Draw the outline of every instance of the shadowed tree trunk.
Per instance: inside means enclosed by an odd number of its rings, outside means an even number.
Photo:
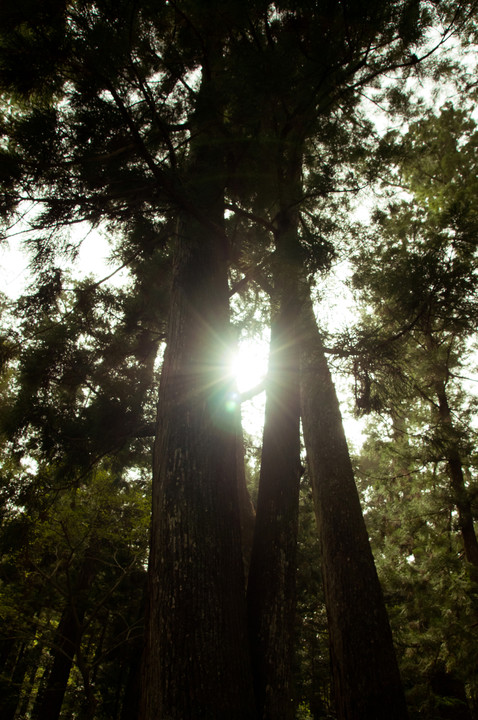
[[[52,650],[50,651],[53,656],[53,663],[48,675],[47,681],[41,690],[36,700],[32,715],[35,720],[55,720],[59,717],[73,661],[80,642],[83,630],[83,622],[87,605],[88,592],[97,572],[97,567],[94,558],[94,548],[90,548],[84,560],[78,576],[78,582],[73,586],[68,606],[64,609],[56,631]]]
[[[5,643],[3,649],[5,653],[0,674],[0,715],[3,720],[14,720],[21,695],[25,677],[28,669],[28,657],[33,651],[23,642],[18,648],[12,639],[10,643]],[[10,651],[11,657],[7,657]],[[12,666],[9,667],[11,661]]]
[[[209,221],[205,224],[185,211],[179,220],[173,271],[168,341],[160,383],[157,432],[154,455],[152,525],[141,720],[195,720],[199,718],[241,720],[255,717],[247,633],[236,460],[237,456],[236,414],[230,407],[232,383],[226,366],[231,341],[229,324],[228,249],[223,228],[224,209],[223,196],[224,177],[217,105],[208,103],[211,79],[204,75],[195,119],[197,131],[191,152],[189,190],[193,203]]]
[[[362,513],[342,423],[338,400],[329,370],[310,301],[303,305],[302,328],[303,336],[301,358],[301,401],[304,435],[311,478],[321,547],[323,580],[329,627],[331,658],[337,715],[340,720],[403,720],[408,717],[393,645],[391,631]]]
[[[276,236],[276,261],[273,297],[269,367],[266,386],[266,404],[256,521],[247,594],[249,623],[256,698],[261,718],[288,720],[294,717],[293,689],[291,685],[296,601],[296,569],[300,467],[300,415],[298,321],[299,315],[298,284],[298,265],[294,255],[297,239],[297,217],[295,211],[279,215]]]
[[[123,695],[121,702],[121,712],[116,714],[119,720],[136,720],[139,716],[141,692],[141,661],[144,650],[144,632],[137,635],[131,642],[129,646],[129,651],[125,658],[121,669],[124,673],[126,677],[124,684]],[[141,609],[137,619],[138,624],[144,626],[144,609],[146,602],[147,582],[142,582],[144,589],[142,595]]]
[[[445,381],[435,383],[435,389],[438,402],[438,412],[441,425],[445,435],[445,455],[448,467],[453,500],[458,512],[459,525],[467,561],[473,565],[475,579],[478,573],[478,543],[474,526],[474,519],[470,501],[465,484],[463,469],[458,440],[453,425],[452,417],[446,392]]]
[[[431,678],[431,687],[436,696],[434,706],[434,714],[437,720],[473,720],[463,682],[453,674],[443,669],[436,669]]]
[[[154,465],[152,535],[144,692],[144,718],[238,718],[251,717],[251,696],[247,687],[250,680],[246,646],[244,584],[236,471],[236,430],[233,413],[229,415],[227,405],[230,384],[225,377],[224,359],[229,335],[227,311],[228,297],[223,247],[217,248],[217,238],[207,237],[204,229],[192,223],[181,225],[172,306],[169,340],[162,371]]]
[[[237,432],[236,447],[237,478],[242,548],[242,552],[244,567],[244,574],[247,587],[255,524],[255,509],[247,485],[245,466],[245,458],[244,437],[242,427],[240,404],[237,405],[236,431]]]

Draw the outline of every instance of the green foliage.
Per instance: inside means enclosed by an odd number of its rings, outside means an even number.
[[[477,401],[462,384],[475,360],[477,303],[475,223],[476,201],[474,194],[476,126],[467,113],[446,105],[437,117],[430,113],[403,136],[395,133],[395,165],[390,176],[404,184],[410,196],[376,211],[372,222],[354,255],[353,286],[362,299],[362,321],[352,345],[358,411],[370,414],[368,437],[358,460],[358,473],[369,534],[388,606],[412,718],[449,717],[447,707],[457,712],[477,696],[477,677],[473,658],[476,642],[477,584],[473,565],[465,560],[463,526],[463,502],[468,503],[472,517],[477,515],[476,434],[472,426]],[[451,469],[451,458],[461,466],[463,481],[460,489]]]
[[[73,290],[61,290],[62,278],[58,273],[56,284],[40,286],[39,291],[20,300],[18,309],[25,317],[21,329],[7,336],[3,344],[15,350],[15,361],[11,371],[14,394],[4,400],[1,416],[2,431],[19,449],[33,457],[47,457],[56,468],[59,475],[73,477],[89,468],[107,453],[119,453],[123,447],[131,453],[141,452],[141,441],[134,439],[154,417],[152,399],[154,362],[162,336],[160,321],[148,302],[148,294],[143,294],[139,302],[134,294],[108,290],[84,280]],[[153,283],[148,293],[155,292]]]
[[[464,560],[457,518],[449,492],[446,468],[442,463],[426,458],[427,449],[423,442],[422,426],[415,413],[407,412],[406,416],[391,427],[382,422],[370,420],[369,437],[359,457],[357,476],[366,512],[366,520],[382,585],[386,599],[412,718],[431,717],[439,698],[434,687],[434,678],[442,669],[462,683],[471,697],[475,697],[478,678],[473,657],[476,644],[476,615],[478,604],[477,586],[470,577],[469,570]]]
[[[16,649],[23,644],[33,656],[30,662],[39,663],[35,648],[41,649],[40,674],[48,672],[50,654],[55,651],[57,625],[65,608],[75,607],[81,635],[81,645],[77,650],[77,662],[82,671],[82,683],[96,677],[94,692],[98,703],[98,717],[109,717],[100,712],[101,703],[112,703],[111,692],[119,692],[121,685],[111,688],[111,665],[127,663],[138,639],[142,637],[141,612],[144,591],[145,565],[149,535],[149,486],[139,479],[126,482],[118,478],[110,468],[102,467],[88,482],[72,490],[50,491],[44,484],[40,505],[11,506],[9,517],[4,519],[1,532],[2,558],[0,569],[0,611],[2,622],[2,639]],[[23,695],[36,692],[37,686],[31,688],[26,678],[18,687],[20,703]]]
[[[417,391],[432,398],[438,381],[447,383],[456,375],[461,375],[467,359],[467,344],[474,337],[477,306],[476,265],[476,245],[471,238],[475,212],[473,188],[474,169],[471,147],[475,124],[463,114],[446,107],[440,116],[413,127],[402,142],[406,151],[397,169],[409,178],[414,201],[395,202],[375,213],[373,229],[367,231],[367,242],[362,244],[354,256],[353,287],[360,290],[364,304],[374,308],[375,320],[368,316],[358,337],[359,356],[355,363],[356,375],[374,401],[363,399],[364,410],[383,407],[387,393],[394,392],[413,394]],[[469,192],[466,177],[470,177]],[[365,351],[361,357],[361,345]]]
[[[447,103],[437,116],[430,113],[418,123],[411,125],[404,144],[405,160],[403,167],[404,179],[413,191],[416,200],[443,224],[448,223],[460,228],[459,219],[465,215],[468,223],[476,222],[476,209],[474,201],[477,189],[476,154],[478,132],[474,121],[466,109],[457,108]]]
[[[8,634],[2,639],[32,651],[30,680],[18,683],[25,697],[37,691],[65,606],[73,603],[84,565],[91,563],[92,575],[74,678],[97,698],[96,717],[113,717],[114,695],[123,697],[124,687],[114,683],[116,665],[124,669],[134,653],[127,641],[136,634],[146,550],[147,491],[140,475],[151,449],[142,437],[154,419],[155,360],[165,335],[178,216],[188,214],[207,227],[229,258],[234,286],[241,284],[239,325],[253,325],[261,314],[248,306],[273,290],[278,220],[291,211],[301,214],[300,238],[294,237],[285,254],[309,275],[328,269],[336,251],[330,240],[346,229],[343,194],[357,191],[361,172],[373,177],[381,160],[398,155],[389,135],[373,163],[368,160],[375,146],[371,124],[358,110],[363,86],[377,84],[380,73],[405,66],[411,74],[427,30],[469,4],[349,0],[343,3],[183,2],[89,0],[36,2],[7,0],[0,9],[0,87],[6,98],[2,107],[0,160],[1,214],[5,220],[23,212],[25,202],[37,203],[27,243],[37,286],[19,301],[2,333],[0,355],[2,362],[0,428],[4,445],[0,491],[4,504],[0,541],[3,550],[0,610]],[[365,322],[355,369],[361,410],[384,409],[429,393],[433,383],[461,370],[461,346],[473,333],[475,274],[476,129],[466,115],[447,107],[438,119],[431,116],[400,139],[401,173],[415,196],[414,206],[398,203],[378,218],[367,248],[358,248],[356,282],[368,303],[376,305],[380,323]],[[457,661],[469,662],[466,634],[473,597],[452,530],[445,483],[428,468],[433,461],[442,475],[443,438],[428,417],[427,446],[417,492],[403,487],[366,489],[371,533],[384,560],[382,569],[398,638],[403,636],[405,677],[424,677],[441,662],[471,685],[475,677],[464,676]],[[326,631],[310,502],[304,495],[300,547],[300,600],[298,694],[302,712],[319,717],[330,711]],[[83,220],[108,231],[114,244],[113,258],[130,269],[130,286],[114,292],[88,280],[74,285],[61,268],[77,254],[67,229]],[[202,199],[212,183],[207,174],[190,168],[204,141],[202,115],[214,120],[222,185],[230,207],[226,239],[203,213]],[[448,573],[453,601],[462,604],[454,626],[453,603],[442,605],[452,613],[445,624],[426,589],[433,579],[438,598],[444,592]],[[400,525],[387,511],[404,501],[411,513]],[[76,714],[81,701],[71,685],[64,711]],[[463,420],[457,431],[463,448],[472,445],[460,403]],[[403,88],[391,88],[391,106],[405,108]],[[418,621],[427,625],[419,640],[410,634]],[[453,658],[452,645],[459,641],[463,658]],[[341,191],[340,202],[330,202],[330,194]],[[426,707],[422,692],[415,706]],[[396,269],[383,278],[384,266]],[[469,468],[477,463],[470,450]]]
[[[63,0],[46,0],[40,4],[30,0],[22,0],[18,2],[7,0],[2,3],[0,11],[0,87],[2,91],[8,90],[21,97],[36,93],[40,95],[53,92],[57,82],[57,71],[66,50],[65,29],[67,3]]]

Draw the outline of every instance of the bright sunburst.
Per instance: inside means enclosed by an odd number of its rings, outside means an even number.
[[[258,386],[266,377],[268,366],[269,343],[267,337],[257,339],[245,339],[240,342],[238,350],[231,359],[231,371],[236,381],[238,392],[244,393]],[[263,392],[242,403],[241,410],[243,428],[251,435],[257,437],[261,436],[264,419],[265,393]]]
[[[231,362],[231,367],[232,373],[236,380],[239,392],[243,393],[258,385],[265,377],[267,373],[268,357],[268,342],[261,340],[245,340],[240,343],[238,351],[233,356]]]

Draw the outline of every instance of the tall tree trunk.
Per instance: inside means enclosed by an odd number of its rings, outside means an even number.
[[[47,682],[45,686],[41,686],[40,693],[35,702],[33,713],[34,720],[55,720],[59,717],[78,641],[78,624],[75,612],[69,607],[63,611],[55,636],[53,652],[53,664],[49,673]]]
[[[240,403],[238,402],[236,412],[236,459],[238,494],[241,533],[242,553],[244,568],[244,574],[247,586],[253,542],[255,523],[255,509],[248,489],[245,468],[245,452]]]
[[[434,710],[434,717],[438,720],[473,720],[463,681],[452,672],[448,672],[444,669],[437,668],[434,672],[431,678],[431,688],[435,695]]]
[[[67,606],[64,610],[57,628],[51,653],[53,657],[53,663],[46,682],[35,701],[32,717],[36,720],[56,720],[60,715],[62,704],[74,658],[81,640],[84,618],[87,605],[88,591],[97,572],[96,564],[88,552],[79,571],[78,580],[74,586]]]
[[[141,690],[141,661],[144,650],[144,632],[130,640],[128,650],[124,658],[121,670],[126,677],[119,689],[120,697],[122,691],[121,706],[121,711],[116,713],[114,720],[135,720],[139,717]],[[144,608],[146,604],[147,583],[140,578],[143,589],[140,610],[137,620],[139,625],[144,626]]]
[[[12,652],[10,658],[5,657],[5,661],[1,669],[0,680],[0,717],[4,720],[11,720],[15,717],[29,663],[29,655],[33,652],[24,642],[18,647],[14,644],[13,639],[8,649]],[[6,660],[9,659],[13,662],[13,667],[8,667]]]
[[[256,513],[256,521],[247,592],[249,622],[256,697],[261,718],[289,720],[294,717],[293,691],[291,685],[296,599],[295,589],[300,467],[300,420],[298,322],[298,267],[287,261],[287,252],[281,253],[280,242],[287,243],[287,235],[291,232],[296,243],[296,224],[283,217],[278,232],[278,262],[275,278],[277,290],[273,299],[269,368],[266,386],[266,406],[259,488]]]
[[[476,576],[478,569],[478,542],[474,526],[474,520],[470,500],[466,489],[459,446],[446,393],[446,386],[444,380],[434,384],[438,401],[438,409],[441,426],[444,432],[445,448],[445,454],[448,466],[451,487],[453,495],[453,501],[458,511],[459,525],[467,561],[474,566]]]
[[[222,149],[219,140],[221,131],[216,118],[209,117],[208,88],[203,79],[202,100],[198,105],[198,130],[191,153],[189,188],[195,204],[208,220],[207,225],[184,211],[180,218],[173,272],[168,340],[160,383],[157,431],[154,454],[152,524],[141,719],[146,720],[242,719],[255,717],[248,647],[236,464],[237,444],[235,413],[230,410],[231,381],[225,363],[230,346],[229,295],[227,277],[228,248],[222,231],[224,214]]]
[[[3,708],[0,706],[0,717],[4,720],[10,720],[10,718],[20,718],[29,716],[28,710],[33,706],[33,698],[35,691],[34,686],[36,677],[38,673],[41,660],[43,646],[39,643],[28,650],[28,655],[26,671],[23,675],[21,686],[19,689],[19,701],[17,704],[16,710],[11,716],[7,713],[3,713]]]
[[[323,579],[329,626],[331,657],[337,715],[340,720],[405,720],[407,712],[386,609],[372,554],[355,483],[336,393],[330,374],[313,312],[311,300],[303,305],[301,368],[301,400],[303,427],[321,546]]]
[[[139,713],[141,689],[141,659],[143,654],[144,644],[144,638],[138,638],[134,643],[128,658],[129,660],[126,670],[126,681],[124,684],[124,692],[121,704],[121,712],[115,714],[115,720],[119,717],[119,720],[137,720]]]

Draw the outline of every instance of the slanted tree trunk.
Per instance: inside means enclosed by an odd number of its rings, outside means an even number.
[[[235,414],[229,403],[232,386],[225,361],[230,347],[229,296],[227,277],[228,249],[223,231],[223,191],[224,177],[217,105],[208,103],[211,79],[204,75],[195,121],[197,129],[190,156],[189,189],[193,203],[209,221],[205,224],[185,210],[180,218],[173,271],[168,341],[160,383],[157,431],[154,454],[152,525],[141,720],[195,720],[199,718],[241,720],[255,717],[251,670],[247,642],[244,576],[242,558],[236,463],[237,441]]]
[[[321,546],[323,580],[329,627],[331,659],[337,717],[341,720],[405,720],[407,712],[386,609],[368,538],[344,433],[338,400],[328,367],[310,300],[303,305],[301,363],[301,402],[303,427]]]
[[[73,661],[80,642],[83,630],[83,622],[87,605],[88,593],[97,571],[96,564],[88,552],[79,571],[78,580],[73,587],[69,602],[63,612],[55,634],[53,646],[50,652],[53,656],[53,661],[46,684],[42,686],[38,696],[35,701],[32,717],[36,720],[55,720],[59,717]]]
[[[28,667],[29,656],[33,651],[23,642],[18,648],[12,638],[12,642],[4,645],[5,654],[0,676],[0,717],[4,720],[11,720],[15,717]],[[10,651],[10,657],[7,656]]]
[[[35,679],[38,673],[42,652],[42,645],[39,643],[33,646],[30,646],[27,652],[27,656],[21,661],[26,664],[20,672],[20,677],[21,683],[18,687],[19,696],[17,705],[11,715],[3,711],[3,707],[0,702],[0,717],[4,720],[9,720],[15,718],[22,718],[28,716],[28,710],[33,704],[32,699],[35,692],[34,687]],[[11,678],[14,682],[16,678]]]
[[[46,685],[42,685],[34,706],[33,715],[34,720],[55,720],[59,717],[77,645],[79,628],[75,612],[69,607],[63,611],[55,636],[53,651],[53,664],[49,673]]]
[[[245,453],[240,404],[237,405],[236,426],[236,460],[238,493],[240,521],[242,552],[244,570],[244,574],[247,585],[252,549],[255,524],[255,509],[249,491],[247,484],[245,468]]]
[[[458,512],[459,525],[467,561],[473,565],[476,573],[478,569],[478,542],[474,526],[474,520],[470,500],[466,489],[458,440],[454,428],[444,381],[440,381],[435,384],[435,389],[438,402],[438,410],[440,422],[444,434],[445,448],[445,455],[448,467],[453,500]]]
[[[266,405],[259,487],[256,512],[256,521],[247,592],[249,626],[256,698],[261,719],[291,720],[295,716],[291,673],[293,657],[296,599],[297,546],[300,466],[300,417],[298,329],[299,309],[297,246],[297,212],[285,211],[278,216],[276,236],[276,258],[274,274],[274,291],[271,299],[272,313],[269,366],[266,386]]]
[[[128,650],[124,658],[121,670],[126,678],[122,684],[124,688],[119,688],[119,693],[120,697],[122,689],[121,707],[121,711],[115,714],[115,720],[136,720],[139,716],[141,689],[141,661],[144,650],[144,632],[130,639]],[[147,583],[143,581],[141,575],[139,579],[143,586],[142,599],[140,606],[141,609],[137,619],[138,624],[144,626],[144,609],[146,602]]]
[[[115,716],[121,720],[136,720],[139,716],[139,712],[141,689],[141,661],[144,645],[144,638],[138,638],[133,644],[131,653],[129,655],[129,662],[126,671],[126,680],[124,688],[124,692],[121,704],[121,712]]]
[[[434,672],[431,678],[431,688],[435,695],[435,699],[433,711],[437,720],[474,720],[469,705],[463,681],[454,674],[443,669],[438,668]]]

